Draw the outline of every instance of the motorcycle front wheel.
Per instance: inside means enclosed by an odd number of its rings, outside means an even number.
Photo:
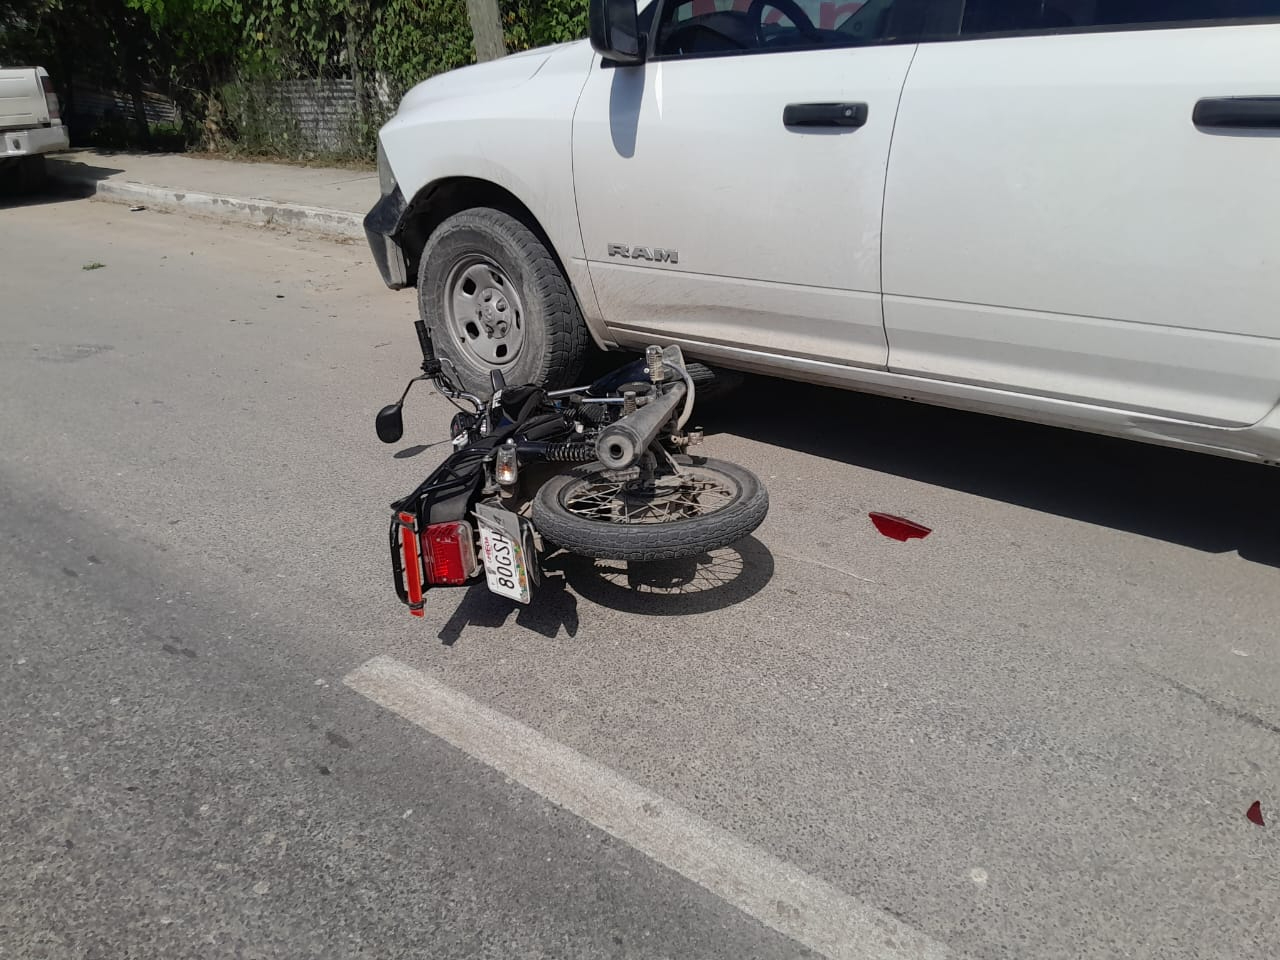
[[[552,478],[541,487],[533,501],[532,521],[545,538],[570,552],[594,558],[631,561],[655,561],[697,556],[742,540],[762,524],[768,509],[768,495],[762,484],[750,471],[728,462],[698,457],[676,471],[659,472],[650,482],[610,480],[607,469],[597,461]]]

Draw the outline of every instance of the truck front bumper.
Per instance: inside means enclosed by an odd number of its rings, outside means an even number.
[[[16,130],[6,130],[0,133],[0,158],[13,158],[65,150],[69,149],[69,132],[65,125],[40,127]]]
[[[384,194],[364,218],[363,224],[372,255],[386,285],[392,289],[401,289],[410,285],[407,260],[398,239],[402,218],[407,207],[399,186],[395,185],[390,193]]]

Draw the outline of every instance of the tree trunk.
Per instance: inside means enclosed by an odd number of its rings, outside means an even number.
[[[363,79],[358,60],[359,50],[358,28],[355,20],[349,17],[347,27],[347,50],[353,84],[353,92],[357,122],[360,129],[360,135],[363,136],[365,120],[365,104],[363,84]]]
[[[143,47],[138,39],[142,26],[138,18],[126,12],[119,23],[116,32],[123,55],[123,72],[126,82],[126,86],[132,100],[138,139],[145,150],[151,148],[151,138],[145,111],[145,99],[143,91],[143,73],[147,65]]]
[[[500,11],[497,0],[466,0],[467,11],[473,33],[474,45],[478,61],[482,62],[499,58],[506,55]]]
[[[62,122],[67,128],[69,135],[78,140],[81,133],[78,122],[72,129],[77,105],[74,94],[75,70],[78,60],[73,56],[74,44],[69,40],[65,29],[55,29],[53,33],[55,54],[57,62],[58,75],[55,79],[55,85],[60,92],[59,101]]]
[[[150,132],[145,110],[145,99],[141,81],[136,72],[130,75],[128,86],[133,105],[135,123],[140,144],[145,149],[150,149],[152,145]]]

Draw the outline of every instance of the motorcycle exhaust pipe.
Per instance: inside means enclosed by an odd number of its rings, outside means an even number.
[[[683,402],[687,388],[683,382],[677,382],[660,395],[650,399],[648,403],[603,429],[598,436],[596,443],[597,458],[610,470],[621,470],[634,466],[653,442],[661,429],[673,416],[676,410]]]

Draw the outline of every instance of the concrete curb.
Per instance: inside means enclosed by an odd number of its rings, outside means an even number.
[[[359,239],[364,237],[361,215],[352,212],[263,199],[250,199],[198,192],[135,182],[98,178],[71,170],[60,169],[55,161],[48,164],[49,177],[62,183],[86,190],[92,195],[111,201],[168,210],[228,221],[280,227],[347,239]]]

